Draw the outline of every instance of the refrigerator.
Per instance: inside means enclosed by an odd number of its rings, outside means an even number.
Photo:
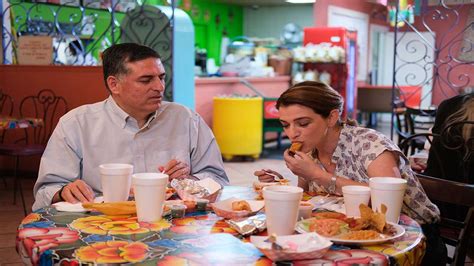
[[[343,97],[345,102],[344,105],[343,118],[347,117],[352,119],[356,119],[357,108],[356,104],[357,100],[356,68],[357,62],[357,32],[341,27],[310,27],[304,29],[304,37],[303,41],[304,45],[311,43],[315,44],[330,43],[334,46],[339,46],[343,48],[345,52],[345,54],[343,62],[335,62],[331,63],[325,62],[305,62],[303,66],[304,70],[316,69],[319,73],[326,72],[330,74],[331,78],[331,87],[338,91]]]

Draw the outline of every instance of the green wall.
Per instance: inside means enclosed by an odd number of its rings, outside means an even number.
[[[217,3],[213,3],[208,0],[180,0],[178,7],[186,12],[192,19],[195,29],[195,42],[197,47],[206,49],[208,58],[214,58],[219,65],[220,63],[220,48],[223,35],[227,32],[227,36],[231,39],[243,34],[243,8],[240,6]],[[97,15],[96,31],[92,37],[94,41],[87,47],[87,51],[92,51],[96,57],[100,51],[102,39],[107,36],[108,40],[112,41],[109,28],[111,17],[107,11],[98,9],[86,9],[86,15],[93,13]],[[42,17],[43,20],[53,21],[53,12],[58,12],[59,6],[52,4],[41,4],[34,7],[31,11],[30,17],[35,16]],[[58,13],[60,22],[67,22],[78,23],[80,17],[80,13],[76,7],[62,7]],[[22,3],[21,6],[13,6],[13,13],[16,18],[23,17],[14,23],[16,29],[25,23],[26,11],[33,5],[30,3]],[[148,0],[143,2],[144,4],[157,5],[167,5],[166,0]],[[117,11],[116,16],[118,21],[122,21],[124,14]]]
[[[208,58],[214,58],[218,64],[219,62],[222,38],[225,31],[230,39],[243,35],[243,9],[241,6],[218,3],[214,3],[208,0],[180,0],[178,4],[179,8],[184,10],[192,19],[195,29],[195,44],[200,48],[205,48],[207,51]],[[145,3],[151,3],[156,2],[162,5],[167,5],[165,0],[158,0],[154,1],[148,1]]]

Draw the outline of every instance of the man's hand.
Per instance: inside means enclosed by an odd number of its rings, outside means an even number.
[[[81,202],[93,202],[95,195],[91,187],[82,180],[77,180],[68,184],[60,191],[55,194],[53,198],[53,203],[60,201],[61,196],[66,202],[74,203]],[[61,192],[61,195],[58,193]]]
[[[165,166],[159,166],[158,168],[159,172],[163,172],[169,176],[169,180],[175,179],[180,179],[189,178],[190,176],[190,167],[185,163],[175,159],[171,159]]]

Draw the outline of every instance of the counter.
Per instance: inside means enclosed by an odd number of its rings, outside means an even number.
[[[237,77],[227,77],[195,78],[196,110],[203,118],[208,125],[212,128],[213,98],[215,97],[225,95],[239,94],[256,95],[253,91],[241,83],[239,82],[242,78],[250,83],[265,97],[271,97],[278,98],[285,90],[289,88],[291,77],[289,76],[278,76],[276,77],[247,77],[243,78]]]

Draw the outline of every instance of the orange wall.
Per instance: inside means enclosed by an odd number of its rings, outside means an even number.
[[[31,66],[9,65],[0,65],[0,89],[7,94],[11,95],[14,100],[15,108],[14,115],[18,115],[18,108],[20,102],[24,97],[37,94],[41,89],[51,89],[58,95],[64,96],[70,110],[83,104],[96,102],[105,99],[108,95],[102,77],[102,67],[96,67],[53,66]],[[39,164],[39,157],[35,158],[33,157],[20,160],[20,169],[28,171],[37,171]],[[0,168],[13,168],[13,158],[0,157]],[[6,136],[6,141],[13,141],[20,132],[13,130],[8,130]]]

